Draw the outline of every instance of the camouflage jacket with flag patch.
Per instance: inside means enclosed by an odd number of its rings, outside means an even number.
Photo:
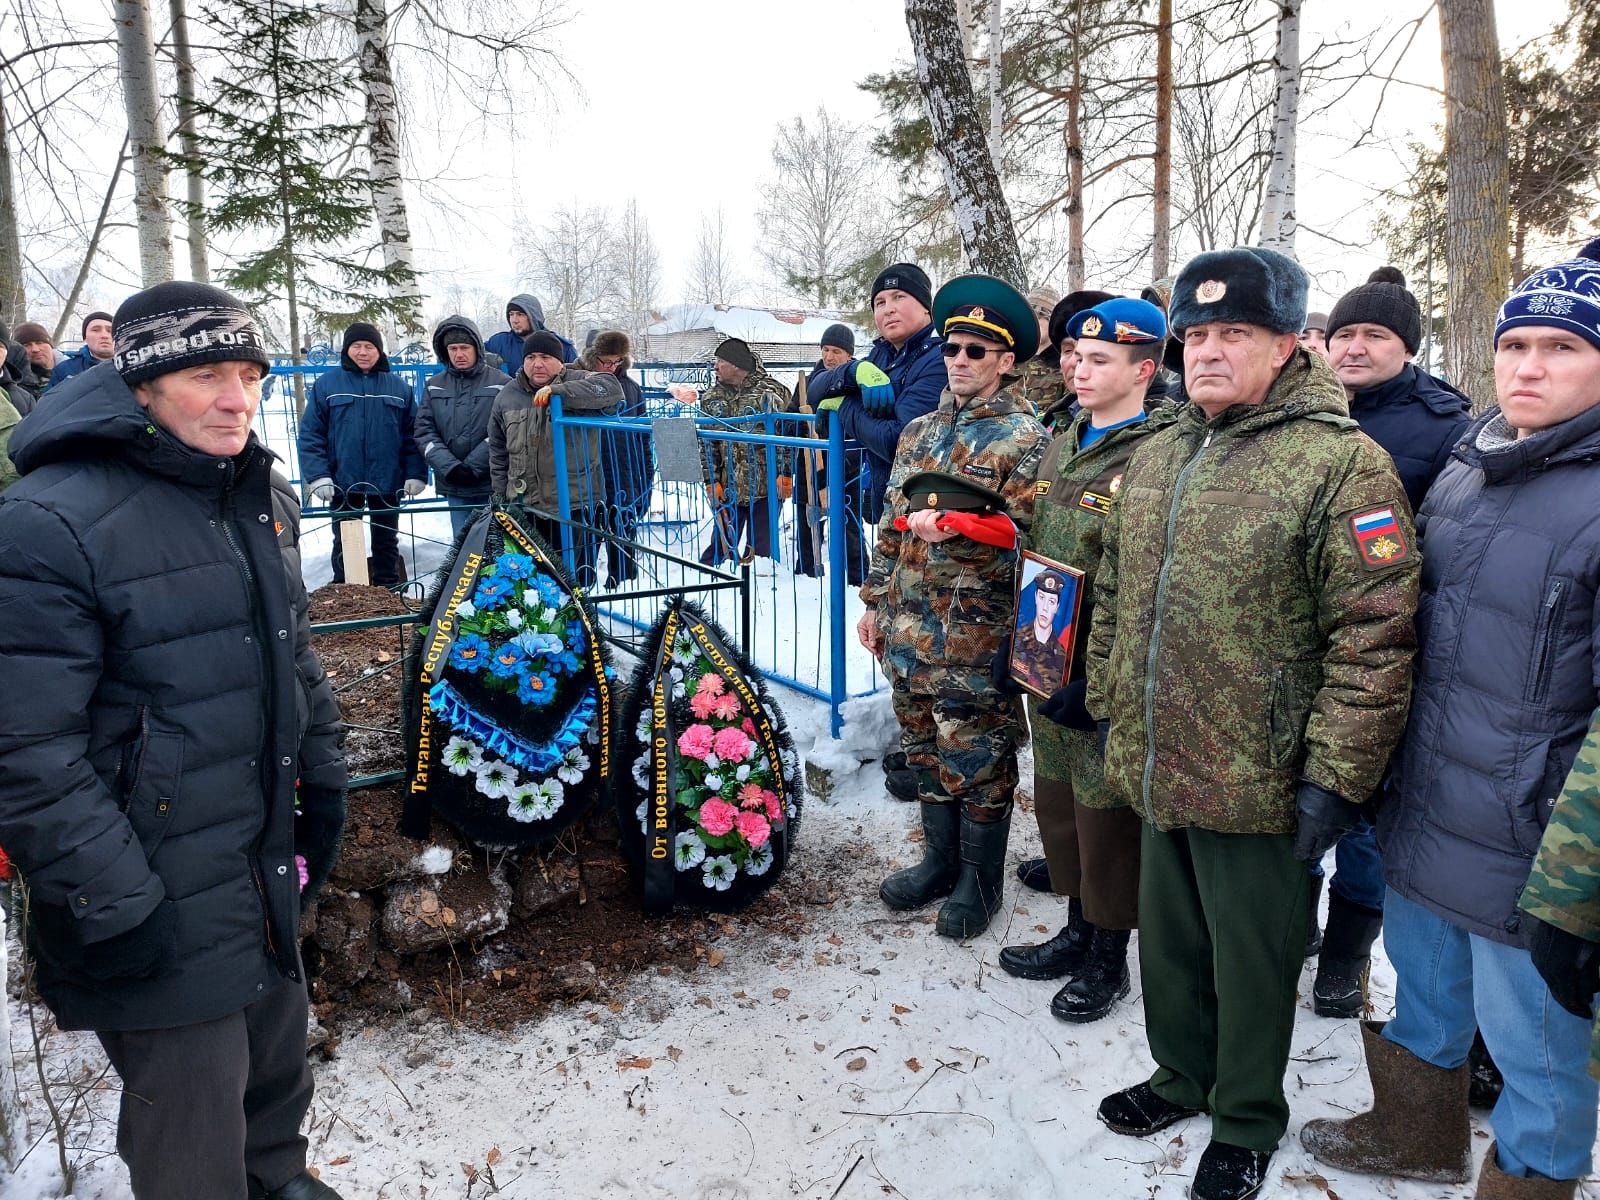
[[[1145,819],[1163,829],[1193,826],[1221,832],[1290,833],[1296,828],[1294,797],[1298,779],[1307,779],[1357,803],[1371,797],[1403,730],[1410,693],[1419,560],[1405,495],[1390,457],[1349,420],[1339,379],[1321,359],[1297,349],[1260,406],[1234,406],[1212,421],[1193,403],[1140,446],[1129,463],[1106,529],[1088,652],[1088,710],[1110,720],[1105,774]]]
[[[909,515],[901,483],[920,470],[961,474],[1005,497],[1008,515],[1025,532],[1033,514],[1036,476],[1048,436],[1031,414],[1031,406],[1007,387],[991,398],[967,401],[958,409],[956,396],[946,389],[936,410],[909,423],[899,441],[871,568],[859,593],[864,603],[877,609],[878,628],[885,634],[885,663],[912,692],[933,692],[951,675],[987,689],[990,665],[1012,618],[1016,554],[959,535],[937,544],[894,528],[895,518]]]
[[[1152,405],[1144,421],[1114,429],[1085,449],[1078,448],[1081,435],[1091,416],[1081,411],[1068,428],[1053,439],[1044,454],[1036,488],[1033,521],[1024,548],[1084,572],[1071,675],[1073,679],[1084,676],[1087,642],[1093,607],[1093,584],[1101,561],[1102,535],[1130,457],[1148,436],[1172,424],[1178,415],[1169,405]],[[1070,737],[1070,731],[1039,715],[1037,702],[1029,700],[1037,773],[1048,779],[1073,780],[1067,758],[1084,739]],[[1077,801],[1091,808],[1123,807],[1128,799],[1102,787],[1095,795],[1074,794]]]

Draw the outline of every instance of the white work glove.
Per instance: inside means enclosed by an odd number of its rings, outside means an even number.
[[[424,480],[408,479],[404,482],[404,493],[407,498],[414,498],[421,494],[427,486]]]
[[[335,485],[331,479],[326,477],[314,481],[308,485],[308,491],[314,500],[325,506],[331,502],[335,493]]]

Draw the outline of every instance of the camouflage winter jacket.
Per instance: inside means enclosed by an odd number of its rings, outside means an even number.
[[[1359,803],[1372,796],[1406,722],[1420,563],[1405,495],[1390,458],[1348,419],[1342,386],[1324,361],[1297,349],[1260,406],[1234,406],[1210,422],[1196,405],[1187,406],[1172,425],[1145,440],[1129,464],[1106,530],[1089,646],[1087,707],[1110,722],[1105,775],[1145,819],[1163,830],[1191,826],[1222,832],[1291,833],[1296,827],[1294,792],[1303,778]]]
[[[1012,618],[1016,553],[958,536],[936,544],[894,528],[894,520],[910,511],[900,484],[918,471],[933,470],[964,475],[1006,497],[1009,517],[1025,532],[1032,517],[1036,475],[1048,439],[1026,401],[1004,387],[991,398],[965,401],[963,407],[947,388],[936,410],[909,422],[900,439],[887,490],[876,551],[860,596],[866,605],[877,608],[878,629],[885,636],[885,662],[898,681],[914,692],[931,692],[953,676],[965,690],[987,690],[989,667]]]
[[[1597,711],[1552,813],[1519,903],[1520,909],[1549,924],[1590,941],[1600,942],[1600,711]],[[1600,1078],[1600,1024],[1596,1025],[1590,1065],[1590,1072]]]
[[[1040,418],[1063,398],[1066,392],[1065,384],[1059,368],[1059,354],[1054,347],[1049,347],[1018,367],[1016,389],[1034,407],[1034,415]]]
[[[729,503],[751,504],[766,497],[768,490],[768,455],[766,449],[756,443],[702,440],[707,486],[719,483],[727,489]],[[759,363],[740,386],[718,381],[701,396],[700,406],[704,416],[722,418],[748,417],[757,413],[794,411],[795,407],[791,391],[767,373]],[[793,476],[790,452],[780,449],[772,451],[771,462],[773,477]],[[747,421],[725,427],[727,431],[754,434],[766,433],[763,423]],[[772,432],[779,435],[796,433],[793,424],[775,423]]]
[[[1153,405],[1144,421],[1114,429],[1084,450],[1078,445],[1091,417],[1082,411],[1066,430],[1052,440],[1044,455],[1037,484],[1033,523],[1023,547],[1084,572],[1071,671],[1072,679],[1083,678],[1093,606],[1093,584],[1100,565],[1102,534],[1129,459],[1146,438],[1176,421],[1176,413],[1168,405]],[[1036,703],[1030,701],[1036,772],[1047,779],[1074,780],[1067,758],[1085,739],[1073,739],[1069,730],[1038,714]],[[1124,807],[1128,798],[1103,787],[1095,795],[1075,794],[1075,799],[1089,808]]]

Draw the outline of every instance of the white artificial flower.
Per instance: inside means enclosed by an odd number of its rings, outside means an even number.
[[[714,752],[708,753],[704,761],[708,770],[713,771],[717,770],[722,765],[720,759]]]
[[[775,857],[770,843],[757,848],[752,849],[745,867],[747,874],[754,876],[759,876],[765,874],[773,864]]]
[[[467,619],[477,615],[477,610],[475,605],[469,600],[463,600],[456,607],[455,612],[457,617],[463,619]]]
[[[506,609],[505,618],[509,626],[513,629],[521,629],[524,623],[524,619],[520,610],[514,607]]]
[[[704,885],[717,891],[725,891],[730,889],[737,873],[737,868],[731,856],[722,855],[706,859],[702,865],[703,877],[702,881]]]
[[[751,770],[750,765],[746,763],[739,765],[736,771],[736,781],[742,784],[748,780]]]
[[[526,823],[538,819],[541,795],[536,784],[522,784],[511,792],[508,804],[508,815],[515,820]]]
[[[723,785],[723,781],[720,775],[713,773],[706,776],[704,782],[706,788],[711,792],[720,792]]]
[[[575,785],[579,783],[590,766],[590,760],[579,748],[575,747],[568,751],[561,766],[557,769],[557,778],[565,783]]]
[[[691,832],[678,833],[675,842],[675,858],[677,870],[685,871],[701,864],[706,857],[706,847],[697,835]]]
[[[652,712],[647,706],[641,713],[639,721],[636,727],[636,740],[642,743],[649,743],[652,721]]]
[[[486,759],[477,767],[476,789],[491,799],[507,799],[516,788],[518,783],[515,770],[507,763],[492,759]]]
[[[523,590],[521,600],[522,606],[530,610],[537,611],[543,604],[543,599],[537,589],[531,587]]]
[[[648,750],[635,761],[632,772],[635,782],[642,788],[650,788],[650,774],[651,754]]]
[[[443,750],[442,758],[450,773],[459,777],[463,777],[476,771],[483,761],[483,752],[481,747],[461,736],[452,736]]]
[[[647,801],[642,800],[639,804],[636,811],[636,815],[640,823],[641,831],[648,832]]]

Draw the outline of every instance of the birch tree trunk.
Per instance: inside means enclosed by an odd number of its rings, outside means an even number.
[[[117,30],[119,75],[123,94],[135,185],[135,199],[142,282],[145,287],[173,279],[174,265],[165,159],[166,141],[161,125],[159,88],[147,0],[113,0],[113,13]]]
[[[924,99],[967,262],[972,270],[988,273],[1025,289],[1027,282],[1011,216],[987,142],[963,54],[962,39],[953,0],[906,0],[905,10],[914,56],[916,76]]]
[[[176,132],[183,160],[186,185],[185,211],[186,233],[191,278],[198,282],[209,282],[208,241],[200,142],[195,127],[196,75],[189,38],[185,0],[169,0],[171,27],[171,51],[175,67],[177,124]]]
[[[10,130],[3,89],[0,89],[0,303],[7,321],[13,326],[26,320],[26,296],[17,212],[14,177],[10,149]]]
[[[420,293],[401,173],[398,103],[387,41],[388,19],[386,0],[354,0],[354,25],[357,42],[358,69],[365,100],[365,120],[371,165],[371,189],[386,267],[390,273],[389,292],[397,307],[396,320],[403,335],[414,336],[423,332]]]
[[[1159,0],[1157,22],[1156,106],[1153,161],[1154,166],[1153,197],[1154,223],[1152,243],[1152,277],[1158,280],[1170,275],[1171,196],[1173,105],[1174,86],[1172,56],[1173,28],[1173,0]]]
[[[1004,39],[1003,22],[1003,0],[990,0],[990,20],[988,38],[989,65],[988,72],[988,86],[990,109],[989,138],[991,156],[997,164],[1003,160],[1002,138],[1004,117],[1001,81],[1001,71]]]
[[[1304,0],[1279,0],[1279,19],[1276,61],[1276,95],[1272,139],[1271,162],[1264,199],[1260,245],[1294,256],[1297,221],[1295,213],[1296,149],[1300,72],[1299,35],[1300,11]]]
[[[1447,204],[1445,246],[1448,292],[1445,374],[1451,383],[1471,397],[1478,412],[1494,404],[1493,331],[1497,310],[1511,285],[1509,258],[1509,174],[1503,78],[1493,0],[1440,0],[1441,51],[1445,89],[1445,135]]]
[[[1085,236],[1084,153],[1082,129],[1083,75],[1082,50],[1083,0],[1075,0],[1073,7],[1073,31],[1068,96],[1066,134],[1068,167],[1068,292],[1085,289]]]

